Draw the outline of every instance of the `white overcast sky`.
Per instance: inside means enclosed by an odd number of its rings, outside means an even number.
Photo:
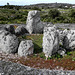
[[[54,2],[61,3],[68,3],[75,4],[75,0],[0,0],[0,5],[6,5],[7,3],[7,2],[11,5],[27,5],[40,3],[56,3]]]

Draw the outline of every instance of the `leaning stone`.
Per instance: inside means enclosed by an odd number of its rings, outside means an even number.
[[[46,57],[48,57],[49,55],[49,58],[52,54],[56,53],[59,48],[59,35],[57,31],[55,26],[53,27],[46,27],[44,28],[43,41],[43,52],[44,52]]]
[[[33,54],[34,47],[32,41],[33,40],[24,40],[26,41],[21,41],[21,42],[18,49],[18,55],[22,56],[26,56],[32,54]]]

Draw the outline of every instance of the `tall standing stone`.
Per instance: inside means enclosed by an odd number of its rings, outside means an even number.
[[[43,31],[43,29],[45,25],[42,21],[41,23],[40,16],[40,12],[36,10],[32,11],[29,11],[26,24],[26,28],[30,34],[35,33],[42,33]]]
[[[57,31],[55,26],[51,27],[46,27],[44,28],[43,41],[43,52],[44,52],[46,57],[48,57],[49,55],[49,58],[52,54],[56,53],[59,48],[59,35]]]

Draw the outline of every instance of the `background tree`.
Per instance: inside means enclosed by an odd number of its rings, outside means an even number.
[[[70,9],[69,16],[70,17],[71,17],[75,18],[75,10],[73,8],[71,11]]]
[[[50,9],[49,12],[49,14],[48,14],[50,18],[55,19],[53,18],[58,17],[62,14],[56,9]]]

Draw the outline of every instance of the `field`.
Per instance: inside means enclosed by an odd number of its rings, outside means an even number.
[[[0,58],[1,60],[12,61],[13,62],[22,64],[28,66],[36,68],[40,69],[38,68],[45,69],[43,68],[48,69],[55,69],[60,70],[58,69],[63,70],[61,69],[66,70],[75,70],[75,51],[67,51],[65,56],[61,56],[58,54],[54,55],[50,58],[49,58],[46,60],[44,53],[42,51],[42,39],[43,35],[41,34],[33,34],[31,35],[23,36],[19,37],[20,41],[22,39],[26,39],[30,40],[31,39],[33,41],[34,45],[34,54],[26,57],[19,57],[16,53],[15,55],[9,54],[10,55],[2,54],[0,52]]]
[[[35,9],[17,9],[19,10],[13,9],[2,9],[1,7],[0,12],[0,24],[16,24],[14,23],[21,24],[26,24],[26,21],[29,10],[30,11]],[[59,16],[57,13],[53,19],[52,16],[50,16],[51,13],[49,13],[50,10],[54,10],[52,9],[36,9],[41,11],[40,16],[41,16],[41,20],[45,22],[59,23],[75,23],[75,19],[74,14],[75,16],[74,12],[75,14],[75,9],[57,9],[55,10],[59,10],[57,11],[61,13]],[[74,10],[72,14],[70,11],[72,10]],[[55,12],[52,12],[52,15],[54,15]]]

